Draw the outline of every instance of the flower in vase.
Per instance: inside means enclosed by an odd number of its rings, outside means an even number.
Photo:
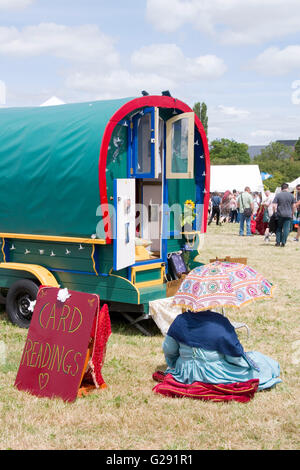
[[[195,203],[191,200],[186,200],[184,204],[184,208],[181,220],[181,226],[186,228],[188,230],[186,231],[191,231],[193,222],[196,216],[195,209]]]

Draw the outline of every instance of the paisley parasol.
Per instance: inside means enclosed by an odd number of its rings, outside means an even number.
[[[264,276],[248,265],[238,263],[215,261],[215,262],[200,266],[190,271],[182,283],[173,300],[173,305],[177,305],[194,312],[220,307],[241,307],[252,301],[272,298],[274,288],[271,282],[264,278]]]

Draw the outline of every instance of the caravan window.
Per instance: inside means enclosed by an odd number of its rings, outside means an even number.
[[[167,178],[193,178],[194,162],[194,113],[185,113],[172,118],[167,121],[167,152],[166,156],[167,172]]]
[[[146,108],[133,117],[132,122],[132,143],[131,141],[132,148],[131,171],[130,177],[131,176],[138,178],[155,178],[155,155],[156,151],[155,144],[156,144],[155,137],[155,108]]]
[[[146,174],[151,172],[151,114],[147,113],[140,118],[137,125],[137,143],[136,168],[136,173],[141,174]]]

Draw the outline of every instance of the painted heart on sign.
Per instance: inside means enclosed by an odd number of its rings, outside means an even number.
[[[40,390],[44,389],[47,385],[49,380],[49,374],[47,373],[40,373],[39,376],[39,384]]]

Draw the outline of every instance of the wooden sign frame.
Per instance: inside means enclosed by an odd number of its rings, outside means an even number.
[[[41,286],[37,295],[37,299],[24,348],[15,382],[15,387],[39,397],[46,397],[50,398],[59,397],[65,401],[72,402],[80,395],[79,391],[85,373],[91,361],[94,343],[91,334],[98,322],[100,311],[100,299],[98,295],[72,291],[67,291],[68,298],[58,301],[60,288]],[[106,384],[102,383],[96,383],[91,388],[99,387],[103,388]],[[110,319],[108,323],[107,340],[110,333]]]

